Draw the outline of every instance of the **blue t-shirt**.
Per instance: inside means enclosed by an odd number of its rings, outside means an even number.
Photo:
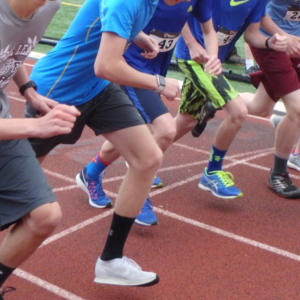
[[[268,0],[250,0],[246,1],[234,0],[212,0],[212,17],[215,30],[217,32],[219,43],[219,52],[218,56],[222,63],[231,49],[231,48],[244,32],[251,23],[258,23],[265,14],[265,8]],[[184,40],[181,36],[178,41],[175,52],[175,56],[180,59],[189,60],[191,59],[188,48],[185,44]],[[202,31],[198,21],[191,17],[188,22],[192,32],[197,41],[204,47],[204,41]]]
[[[90,100],[102,91],[110,82],[99,78],[95,75],[94,68],[94,64],[98,51],[101,40],[102,32],[113,32],[131,42],[140,31],[144,28],[151,18],[155,10],[159,0],[136,0],[132,1],[116,0],[86,0],[74,19],[69,28],[64,36],[52,50],[46,56],[39,60],[33,69],[30,78],[35,81],[38,87],[38,92],[61,103],[66,103],[72,105],[78,105],[86,102]]]
[[[300,37],[300,0],[273,0],[268,3],[267,8],[267,12],[275,23],[283,30],[289,34],[294,35]],[[268,33],[261,28],[261,32],[266,35],[270,36]]]
[[[190,15],[194,15],[198,21],[203,23],[208,21],[211,17],[211,0],[191,0],[191,2],[182,2],[173,6],[169,6],[162,0],[160,0],[157,8],[152,18],[148,24],[143,30],[145,34],[150,35],[158,41],[160,49],[160,52],[156,58],[152,59],[146,59],[139,54],[144,51],[133,43],[130,46],[125,53],[124,56],[129,65],[138,70],[144,72],[151,74],[158,74],[165,76],[167,72],[172,56],[176,42],[179,37],[183,27]]]

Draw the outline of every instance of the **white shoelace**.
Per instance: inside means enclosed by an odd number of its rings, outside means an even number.
[[[131,259],[125,256],[123,256],[122,259],[124,263],[127,263],[133,267],[139,270],[141,270],[141,267],[135,262]]]

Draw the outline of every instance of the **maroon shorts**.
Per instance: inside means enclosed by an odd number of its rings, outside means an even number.
[[[270,49],[262,49],[251,47],[251,50],[256,61],[260,68],[260,71],[250,74],[251,81],[253,85],[257,88],[260,82],[263,84],[265,89],[267,93],[274,102],[278,101],[281,97],[299,89],[300,89],[300,58],[291,58],[284,52],[275,51]]]

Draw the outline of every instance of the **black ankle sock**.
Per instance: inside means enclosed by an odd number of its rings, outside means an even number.
[[[0,288],[2,285],[15,269],[16,268],[11,268],[4,265],[0,262]]]
[[[106,242],[104,249],[101,256],[101,260],[106,261],[117,258],[122,258],[123,254],[123,249],[128,235],[134,222],[135,218],[129,218],[120,216],[114,213],[112,222]]]
[[[285,173],[287,173],[287,163],[288,159],[283,159],[275,155],[274,156],[274,164],[272,172],[273,175],[279,175]]]

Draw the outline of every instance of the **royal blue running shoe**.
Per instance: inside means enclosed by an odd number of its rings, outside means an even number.
[[[207,168],[205,168],[199,183],[198,185],[201,189],[212,192],[215,196],[220,198],[227,199],[231,199],[238,198],[243,196],[243,193],[237,188],[234,185],[233,179],[234,179],[233,175],[229,172],[220,171],[216,171],[212,172],[214,174],[207,174]]]
[[[86,174],[86,168],[83,168],[80,173],[76,175],[76,182],[79,187],[88,195],[89,199],[89,204],[94,207],[99,208],[104,208],[111,207],[112,205],[111,199],[107,196],[103,190],[102,185],[102,181],[103,177],[105,174],[105,172],[102,172],[99,177],[95,180],[93,179],[89,179]]]
[[[158,224],[158,220],[156,216],[153,211],[153,205],[149,197],[148,196],[140,212],[136,218],[134,222],[140,225],[147,226],[153,226]]]
[[[158,177],[156,176],[154,179],[153,183],[151,188],[159,188],[163,186],[163,184],[162,180]]]

